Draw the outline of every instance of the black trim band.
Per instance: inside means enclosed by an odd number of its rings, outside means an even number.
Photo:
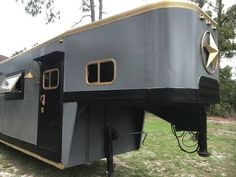
[[[64,101],[65,102],[72,102],[76,101],[83,102],[100,101],[105,100],[103,101],[122,100],[133,100],[131,99],[137,100],[141,100],[145,99],[145,90],[108,90],[106,91],[88,91],[70,92],[64,92],[64,97],[63,95]]]
[[[88,103],[99,102],[115,102],[113,103],[122,102],[134,102],[147,105],[148,104],[162,105],[171,104],[198,104],[213,104],[218,102],[219,95],[218,97],[217,92],[218,87],[214,88],[215,87],[209,87],[213,92],[207,90],[203,92],[204,88],[200,90],[196,89],[181,89],[169,88],[153,89],[149,89],[119,90],[95,91],[64,92],[64,102],[84,102]],[[204,93],[204,95],[201,94]]]

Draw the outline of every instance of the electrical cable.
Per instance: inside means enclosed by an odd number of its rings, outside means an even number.
[[[171,130],[173,134],[176,138],[179,148],[184,152],[189,153],[194,153],[198,151],[199,147],[198,140],[197,143],[193,145],[186,145],[184,142],[184,138],[186,135],[188,133],[192,135],[190,139],[195,140],[196,140],[196,138],[198,139],[198,133],[194,133],[189,131],[188,132],[182,131],[184,132],[180,135],[178,135],[176,130],[175,125],[171,124]],[[184,147],[191,148],[195,147],[196,145],[196,148],[194,150],[190,151],[186,150]],[[183,145],[183,146],[181,144],[179,138],[182,138],[182,141],[181,141]]]

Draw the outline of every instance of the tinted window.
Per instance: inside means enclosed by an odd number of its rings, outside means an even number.
[[[111,84],[114,82],[116,74],[116,63],[114,59],[101,59],[103,60],[99,60],[92,62],[90,63],[92,64],[87,65],[86,72],[86,83],[89,85],[106,85]]]
[[[56,68],[52,69],[50,69],[45,71],[43,74],[43,86],[44,90],[52,90],[57,88],[59,84],[59,70]]]
[[[89,65],[88,66],[88,74],[87,72],[88,76],[88,82],[91,83],[98,82],[98,64],[91,64]]]
[[[48,72],[44,74],[44,87],[49,87],[49,83],[50,73]]]
[[[58,80],[58,71],[56,70],[54,71],[52,71],[51,74],[51,87],[57,87],[59,81]]]
[[[100,82],[109,82],[113,81],[114,77],[114,63],[111,61],[108,62],[100,63]]]

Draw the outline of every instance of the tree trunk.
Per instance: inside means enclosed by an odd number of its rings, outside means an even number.
[[[222,14],[221,16],[223,7],[222,3],[222,0],[218,0],[217,3],[218,7],[217,8],[218,12],[217,10],[218,22],[217,20],[218,26],[218,44],[221,44],[221,28]],[[219,53],[218,55],[220,58],[220,51],[219,49]],[[220,45],[219,48],[220,49]]]
[[[103,10],[103,0],[99,0],[99,20],[103,19],[102,18]]]
[[[221,16],[223,7],[222,6],[222,0],[218,0],[218,8],[217,6],[218,12],[217,11],[218,19],[218,25],[222,24],[221,23]]]
[[[95,20],[95,9],[94,0],[90,0],[90,4],[91,14],[91,21],[94,22]]]

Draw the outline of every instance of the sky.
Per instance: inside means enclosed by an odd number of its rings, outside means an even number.
[[[61,11],[61,19],[52,24],[46,25],[45,17],[44,14],[36,17],[33,17],[24,12],[24,5],[18,3],[14,0],[0,0],[0,54],[7,56],[11,56],[14,52],[25,48],[30,49],[35,43],[39,44],[50,39],[68,30],[73,26],[75,22],[78,22],[83,14],[80,9],[81,4],[81,0],[69,0],[65,1],[59,0],[55,0],[55,7]],[[154,0],[134,0],[114,0],[104,0],[104,11],[106,12],[105,16],[110,16],[151,2],[154,2]],[[78,25],[76,27],[90,22],[90,18],[86,18]],[[21,0],[18,1],[21,2]]]
[[[44,14],[36,17],[33,17],[24,12],[24,5],[20,3],[21,0],[16,4],[16,0],[0,0],[0,55],[11,56],[14,52],[25,48],[30,49],[35,43],[39,44],[48,40],[68,30],[70,30],[74,23],[78,22],[83,14],[80,9],[81,4],[81,0],[69,0],[65,1],[59,0],[54,0],[56,8],[61,11],[61,19],[52,24],[46,25],[45,16]],[[104,11],[107,12],[103,15],[106,17],[123,12],[148,3],[157,2],[157,0],[104,0]],[[236,69],[236,59],[232,60],[222,60],[222,66],[229,65]],[[225,9],[234,4],[234,0],[222,0],[225,5]],[[90,22],[90,18],[86,18],[80,24],[75,27],[77,27]]]

